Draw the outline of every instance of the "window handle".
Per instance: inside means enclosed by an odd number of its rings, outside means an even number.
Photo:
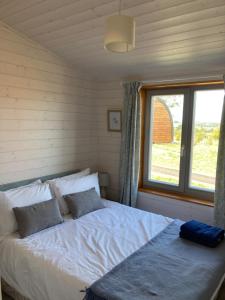
[[[183,157],[185,156],[185,148],[183,144],[181,147],[181,149],[180,156]]]

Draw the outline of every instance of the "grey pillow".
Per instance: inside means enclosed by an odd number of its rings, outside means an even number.
[[[65,195],[63,196],[74,219],[78,218],[84,215],[97,210],[100,209],[105,208],[101,199],[94,188],[92,188],[92,189],[82,192]]]
[[[47,228],[48,228],[63,222],[64,221],[61,215],[57,201],[54,199],[50,200],[23,207],[14,207],[13,209],[18,225],[18,231],[21,238],[23,238]]]

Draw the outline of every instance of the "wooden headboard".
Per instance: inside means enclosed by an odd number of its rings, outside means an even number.
[[[39,179],[43,182],[56,178],[66,176],[75,173],[79,172],[80,170],[76,169],[78,170],[73,170],[59,173],[36,178],[28,179],[16,182],[0,185],[0,191],[6,191],[6,190],[15,188],[32,183],[33,182],[38,179]]]

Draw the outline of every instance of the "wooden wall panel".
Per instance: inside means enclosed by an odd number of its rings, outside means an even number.
[[[69,66],[54,54],[27,38],[0,24],[1,43],[0,48],[0,173],[0,184],[26,179],[78,168],[90,167],[96,168],[97,143],[95,137],[96,125],[94,119],[95,99],[92,81],[82,74]]]
[[[107,110],[114,109],[122,109],[122,99],[123,94],[121,86],[119,81],[102,83],[95,84],[96,88],[96,105],[97,115],[96,115],[98,143],[98,159],[97,161],[98,169],[104,171],[109,172],[110,176],[110,186],[108,190],[108,196],[112,199],[119,200],[119,162],[120,152],[121,132],[111,132],[107,130]]]

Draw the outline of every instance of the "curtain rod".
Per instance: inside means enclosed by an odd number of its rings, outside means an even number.
[[[204,80],[223,80],[223,75],[219,74],[221,75],[202,76],[189,77],[185,77],[177,79],[176,78],[160,80],[136,80],[139,81],[144,85],[147,84],[157,84],[172,83],[176,83],[185,81]],[[124,83],[128,83],[133,80],[127,80],[125,81],[121,81],[120,83],[121,87]]]

